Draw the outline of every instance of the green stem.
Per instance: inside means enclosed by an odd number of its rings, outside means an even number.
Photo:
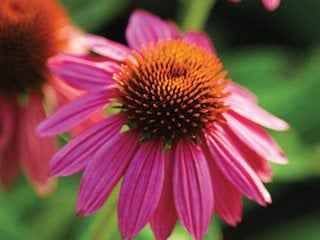
[[[211,10],[216,2],[216,0],[180,0],[180,5],[178,14],[180,26],[183,31],[190,30],[202,30],[204,27],[209,17]]]

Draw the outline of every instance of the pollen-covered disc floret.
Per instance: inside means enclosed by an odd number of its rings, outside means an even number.
[[[133,52],[132,58],[128,58],[115,78],[119,85],[116,92],[117,98],[122,105],[122,111],[126,113],[129,119],[128,124],[130,128],[137,128],[143,132],[143,140],[147,140],[153,137],[159,137],[169,142],[186,137],[196,138],[200,130],[207,127],[212,122],[223,120],[221,113],[227,109],[222,99],[227,95],[223,90],[229,82],[224,79],[226,72],[221,72],[222,64],[218,58],[201,47],[191,43],[180,40],[168,40],[164,42],[159,41],[156,46],[152,43],[146,48],[142,46],[141,53]]]

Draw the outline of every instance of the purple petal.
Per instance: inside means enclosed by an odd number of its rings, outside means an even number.
[[[184,141],[177,144],[174,168],[174,197],[176,209],[180,220],[182,224],[195,239],[201,239],[207,232],[212,216],[214,204],[214,200],[210,175],[206,159],[202,151],[195,143]]]
[[[265,188],[257,175],[242,157],[240,153],[232,146],[232,140],[228,139],[227,134],[223,128],[217,125],[214,129],[206,135],[208,147],[212,157],[215,161],[218,168],[229,181],[243,194],[262,205],[266,205],[266,203],[271,203],[271,198],[269,192]]]
[[[143,44],[146,47],[148,47],[150,42],[156,44],[159,39],[163,40],[172,39],[176,39],[180,36],[177,28],[171,22],[167,22],[156,16],[152,14],[142,10],[135,10],[130,17],[126,31],[126,38],[130,47],[139,52]]]
[[[52,135],[58,134],[66,131],[72,127],[82,122],[87,119],[95,112],[100,108],[107,104],[112,94],[112,88],[107,88],[109,89],[105,89],[87,94],[80,97],[76,100],[69,103],[65,105],[59,109],[52,115],[41,123],[37,128],[37,134],[41,136]]]
[[[153,140],[151,140],[143,144],[139,149],[130,164],[128,169],[125,174],[121,188],[118,208],[119,224],[122,238],[127,239],[131,239],[147,224],[157,207],[161,195],[164,177],[164,162],[163,143]]]
[[[77,213],[83,216],[89,215],[101,208],[109,196],[112,190],[123,174],[129,163],[131,161],[137,150],[139,145],[139,135],[131,131],[123,133],[118,133],[114,136],[103,146],[98,150],[85,170],[81,183],[79,193],[77,205]]]
[[[174,204],[173,195],[173,172],[174,154],[170,148],[165,155],[165,169],[164,171],[166,176],[165,177],[162,191],[158,206],[156,210],[151,219],[150,224],[157,240],[166,240],[171,234],[174,228],[177,221],[177,215]]]
[[[120,131],[121,128],[125,121],[121,115],[115,114],[101,121],[82,133],[72,140],[59,151],[55,155],[52,159],[50,163],[49,170],[50,175],[59,176],[66,176],[74,174],[84,169],[95,153],[107,142],[116,134]]]
[[[227,120],[229,128],[239,139],[246,144],[248,148],[252,149],[254,151],[263,158],[272,161],[283,164],[287,163],[288,161],[284,153],[273,139],[259,126],[234,112],[230,111],[224,115]]]
[[[263,109],[261,108],[249,99],[242,96],[243,95],[237,94],[231,94],[229,97],[225,98],[225,102],[230,105],[230,109],[258,124],[271,129],[281,131],[286,130],[290,127],[289,126],[286,122],[269,113]]]
[[[98,62],[89,61],[79,57],[68,55],[60,55],[50,59],[48,65],[51,71],[57,76],[61,78],[67,82],[67,83],[76,88],[86,90],[98,90],[106,87],[111,84],[114,84],[115,82],[113,78],[114,69],[118,66],[115,63],[109,62],[109,68],[107,67],[105,62],[102,64]]]
[[[206,33],[202,32],[188,31],[190,32],[186,32],[182,37],[182,39],[189,42],[194,43],[200,46],[201,46],[211,53],[215,55],[216,55],[216,51],[209,36]]]
[[[131,56],[131,50],[126,46],[122,44],[109,40],[105,38],[93,35],[87,35],[83,37],[83,40],[84,44],[94,52],[98,54],[109,58],[118,61],[122,62],[125,58],[127,58]]]

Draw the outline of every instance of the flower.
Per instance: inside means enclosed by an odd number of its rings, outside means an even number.
[[[74,89],[65,83],[56,80],[49,72],[46,66],[47,59],[60,51],[67,51],[77,53],[84,52],[84,48],[77,41],[82,33],[71,25],[63,9],[54,1],[48,0],[44,1],[30,0],[1,0],[0,7],[0,122],[0,175],[1,185],[5,188],[12,186],[20,171],[21,167],[39,195],[45,195],[53,188],[53,180],[48,178],[48,163],[55,150],[55,138],[38,138],[35,133],[35,128],[46,116],[43,105],[45,101],[48,108],[55,108],[80,95],[81,91]]]
[[[280,4],[280,0],[262,0],[262,2],[264,6],[267,10],[272,11],[276,10],[278,8]],[[242,0],[229,0],[229,2],[238,3]]]
[[[98,109],[111,105],[117,112],[96,124],[72,140],[55,155],[50,163],[49,172],[55,176],[68,176],[84,170],[77,203],[77,213],[83,216],[89,215],[101,208],[122,176],[118,213],[120,231],[123,239],[132,239],[149,221],[157,239],[166,239],[171,233],[178,219],[189,233],[196,239],[200,239],[205,235],[214,212],[231,225],[236,225],[241,219],[242,203],[241,198],[242,194],[264,206],[272,201],[262,181],[271,181],[271,171],[266,159],[285,164],[287,160],[282,151],[272,139],[259,125],[278,130],[284,130],[289,127],[286,123],[257,106],[255,97],[247,90],[225,79],[226,72],[221,70],[222,64],[215,54],[212,44],[207,35],[201,32],[186,32],[181,36],[173,22],[163,20],[143,10],[137,10],[131,15],[126,32],[126,38],[130,47],[103,38],[91,35],[85,36],[84,41],[96,54],[100,55],[100,61],[91,61],[86,58],[73,55],[59,55],[51,59],[49,64],[52,71],[75,87],[92,91],[63,107],[38,126],[37,133],[42,136],[58,134],[81,122]]]

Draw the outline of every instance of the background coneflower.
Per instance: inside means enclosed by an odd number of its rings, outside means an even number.
[[[280,0],[262,0],[262,2],[264,6],[267,10],[272,11],[276,10],[278,8],[280,4]],[[229,0],[230,2],[237,3],[241,2],[241,0]]]
[[[32,184],[38,194],[43,195],[49,192],[53,185],[52,179],[47,176],[48,163],[55,150],[55,138],[40,138],[35,135],[35,126],[45,118],[46,112],[62,105],[73,98],[79,96],[82,92],[74,89],[61,81],[57,81],[49,72],[46,66],[47,59],[57,53],[66,51],[80,53],[85,51],[77,41],[81,34],[79,30],[72,26],[61,6],[54,0],[1,0],[0,5],[0,178],[2,187],[7,188],[13,184],[21,169],[25,172],[27,178]]]

